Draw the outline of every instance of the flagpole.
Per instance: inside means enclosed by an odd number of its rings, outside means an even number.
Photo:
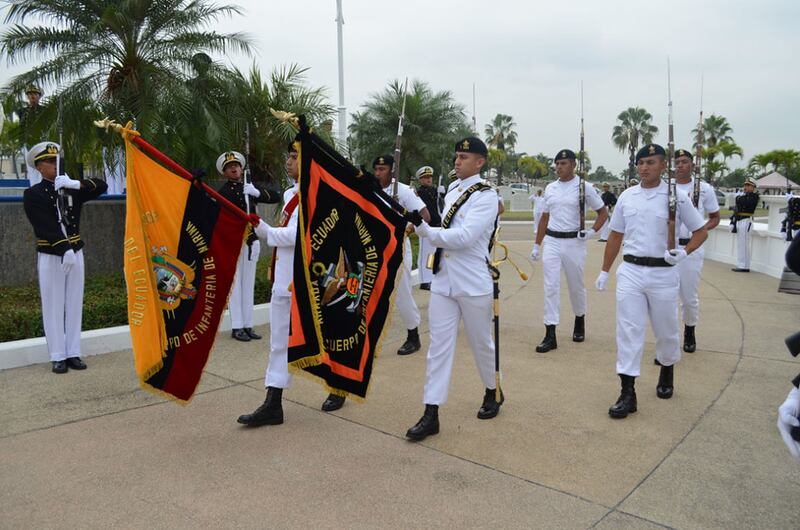
[[[232,203],[218,192],[200,180],[195,178],[192,174],[170,158],[143,139],[137,131],[130,129],[131,121],[124,127],[120,124],[106,118],[106,119],[93,122],[98,128],[109,129],[113,129],[126,139],[132,142],[144,152],[167,168],[171,170],[178,176],[189,181],[193,184],[198,183],[205,192],[220,204],[234,214],[242,219],[252,223],[252,217]]]
[[[344,98],[343,44],[343,26],[344,22],[342,8],[342,0],[337,0],[337,16],[336,20],[337,24],[338,65],[339,102],[338,111],[338,120],[339,140],[343,146],[346,145],[346,110]]]

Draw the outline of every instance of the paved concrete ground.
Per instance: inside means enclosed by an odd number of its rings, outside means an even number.
[[[196,399],[186,407],[168,403],[137,388],[130,350],[88,359],[89,371],[52,375],[47,364],[0,371],[0,528],[315,528],[451,528],[492,526],[501,528],[796,528],[800,510],[800,464],[791,460],[775,429],[776,411],[800,365],[789,357],[782,339],[800,327],[800,298],[776,293],[777,280],[761,274],[737,275],[720,263],[706,262],[701,290],[702,304],[697,353],[687,355],[676,370],[676,395],[670,401],[656,399],[652,341],[647,344],[642,376],[637,381],[640,411],[625,420],[611,420],[606,411],[618,395],[618,380],[614,374],[614,284],[604,294],[591,287],[599,269],[603,245],[592,240],[586,272],[589,296],[586,343],[572,344],[568,297],[563,296],[558,350],[541,355],[532,350],[543,334],[541,270],[527,261],[531,227],[513,224],[501,231],[513,254],[533,276],[526,285],[506,266],[502,283],[502,334],[505,404],[496,420],[481,421],[474,418],[484,393],[466,342],[460,337],[449,402],[440,409],[442,432],[418,444],[405,441],[404,432],[421,416],[425,351],[404,358],[393,354],[405,337],[397,318],[386,334],[368,400],[329,415],[318,410],[325,393],[317,383],[298,377],[285,395],[285,425],[255,429],[241,428],[234,419],[262,402],[267,341],[240,344],[220,335]],[[414,292],[423,313],[423,349],[427,346],[427,292]]]

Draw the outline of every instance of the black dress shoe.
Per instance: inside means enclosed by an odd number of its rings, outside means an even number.
[[[544,338],[540,344],[536,348],[536,352],[540,353],[544,353],[557,348],[556,331],[555,333],[556,327],[555,325],[546,325],[546,334]]]
[[[573,336],[572,340],[575,342],[583,342],[585,338],[585,315],[581,316],[576,316],[575,318]]]
[[[345,397],[333,394],[329,394],[327,398],[323,403],[321,407],[321,411],[329,412],[337,410],[342,408],[346,400]]]
[[[252,339],[250,337],[244,329],[232,329],[232,338],[244,342],[248,342]]]
[[[634,385],[635,377],[622,374],[620,374],[621,386],[621,393],[616,403],[609,408],[608,413],[611,417],[619,419],[627,417],[629,414],[637,411],[637,402]]]
[[[673,395],[674,387],[673,383],[674,365],[669,366],[662,366],[660,372],[659,380],[657,386],[657,397],[664,399],[670,399]]]
[[[408,355],[417,351],[421,348],[421,344],[418,333],[418,328],[411,329],[413,330],[408,330],[407,334],[407,338],[403,345],[398,349],[397,354],[400,355]]]
[[[749,273],[751,269],[747,268],[732,268],[731,270],[734,272],[744,272]]]
[[[425,290],[430,291],[431,285],[431,283],[430,282],[420,283],[419,287],[421,290]]]
[[[421,419],[412,427],[406,433],[407,438],[414,441],[421,441],[430,435],[439,434],[438,405],[430,405],[426,404],[425,411]]]
[[[252,414],[245,414],[238,417],[237,421],[241,424],[252,427],[267,425],[277,425],[283,423],[283,412],[281,402],[282,388],[268,387],[265,401]]]
[[[685,325],[684,332],[684,339],[683,350],[688,353],[692,353],[696,351],[695,326],[691,326]]]
[[[248,327],[249,328],[243,328],[245,332],[250,338],[251,339],[255,340],[259,340],[263,337],[262,336],[254,332],[252,328]]]
[[[67,373],[68,369],[66,361],[52,361],[52,372],[59,374]]]
[[[496,390],[487,388],[485,394],[482,405],[477,414],[478,419],[490,419],[495,417],[499,413],[500,407],[504,402],[504,396],[501,388],[500,391],[500,398],[499,403],[496,399]]]
[[[78,357],[72,357],[66,359],[66,364],[68,368],[76,370],[85,370],[88,366]]]

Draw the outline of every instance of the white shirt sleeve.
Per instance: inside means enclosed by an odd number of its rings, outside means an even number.
[[[705,225],[705,221],[696,208],[692,205],[691,201],[679,197],[677,203],[678,217],[682,225],[686,227],[691,232],[697,231]]]
[[[620,196],[612,214],[609,227],[613,231],[625,234],[625,221],[624,217],[625,205],[625,196],[624,194]]]
[[[452,228],[430,227],[427,237],[433,246],[445,249],[458,249],[468,247],[475,243],[484,232],[492,227],[498,214],[498,204],[495,198],[495,194],[489,190],[475,193],[467,202],[475,202],[469,205],[469,210],[462,223]]]
[[[403,187],[401,192],[398,194],[402,193],[401,200],[401,205],[409,211],[413,211],[416,210],[421,211],[427,207],[424,202],[415,192],[410,186],[408,187]]]
[[[541,213],[549,213],[550,211],[548,202],[548,198],[552,195],[551,187],[548,185],[545,189],[543,196],[541,198]]]
[[[598,193],[596,188],[589,183],[585,181],[585,191],[586,203],[590,209],[597,211],[604,207],[604,203],[602,199]]]
[[[703,183],[703,186],[706,190],[705,198],[703,200],[703,210],[708,213],[714,213],[719,212],[720,208],[713,187],[707,184],[708,183]]]

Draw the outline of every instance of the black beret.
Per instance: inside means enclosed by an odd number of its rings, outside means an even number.
[[[663,147],[657,144],[647,144],[638,151],[636,155],[636,163],[638,163],[641,158],[644,158],[657,155],[666,156],[666,153]]]
[[[487,147],[483,141],[476,137],[466,137],[455,144],[455,152],[474,153],[486,157],[488,153]]]
[[[558,153],[554,159],[554,163],[561,160],[576,160],[576,154],[571,150],[567,149],[563,149]]]
[[[394,159],[392,155],[385,155],[377,157],[372,163],[373,168],[378,165],[386,165],[392,167],[394,163]]]
[[[688,157],[689,159],[693,159],[692,153],[691,152],[684,149],[677,149],[675,152],[674,159],[677,159],[676,160],[681,157]]]

